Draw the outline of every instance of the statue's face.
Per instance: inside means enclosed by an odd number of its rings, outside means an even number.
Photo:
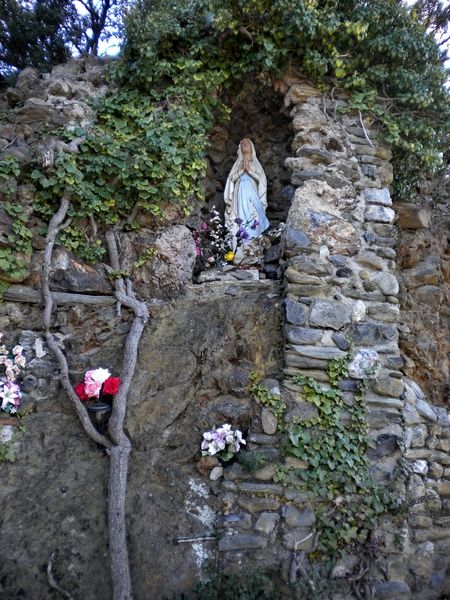
[[[252,147],[250,139],[246,138],[245,137],[242,141],[241,139],[240,146],[241,150],[244,155],[250,155],[251,157],[252,151]]]

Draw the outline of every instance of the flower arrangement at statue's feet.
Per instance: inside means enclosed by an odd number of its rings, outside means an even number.
[[[240,218],[236,218],[234,222],[238,228],[235,234],[235,244],[233,260],[234,265],[238,268],[248,268],[261,267],[263,263],[264,250],[271,245],[267,234],[261,234],[255,237],[255,233],[259,225],[259,220],[253,219],[245,222]]]

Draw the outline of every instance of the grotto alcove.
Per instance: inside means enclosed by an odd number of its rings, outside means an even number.
[[[200,272],[211,266],[207,260],[212,251],[211,244],[212,237],[209,230],[202,232],[200,223],[212,230],[211,219],[218,214],[223,226],[224,204],[224,190],[227,178],[236,159],[239,142],[244,138],[249,138],[253,141],[258,158],[262,165],[267,179],[267,198],[268,204],[266,212],[270,225],[264,236],[267,240],[267,248],[261,250],[259,269],[269,279],[281,279],[282,271],[279,266],[281,255],[280,242],[282,229],[285,223],[295,189],[291,184],[290,172],[285,165],[285,160],[289,155],[293,135],[291,119],[283,104],[283,96],[268,86],[255,85],[253,89],[241,94],[237,99],[228,101],[232,107],[228,118],[218,122],[211,132],[208,154],[208,167],[204,187],[207,202],[200,209],[196,219],[191,217],[187,223],[195,231],[200,231],[200,246],[203,242],[203,260],[198,262],[194,271],[196,282]],[[216,252],[216,260],[213,265],[220,265],[221,261]]]
[[[261,87],[248,92],[237,100],[231,111],[228,122],[214,128],[210,137],[211,141],[208,156],[210,164],[206,188],[207,192],[208,208],[214,205],[223,212],[223,193],[227,177],[236,158],[237,149],[241,139],[248,137],[254,142],[258,157],[264,168],[268,181],[268,207],[267,214],[272,226],[285,222],[294,191],[290,184],[290,174],[284,163],[290,152],[293,135],[291,119],[283,104],[283,96],[270,87]]]

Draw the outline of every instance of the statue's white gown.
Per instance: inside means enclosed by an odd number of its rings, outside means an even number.
[[[256,183],[250,175],[245,173],[239,177],[237,184],[238,186],[237,194],[236,211],[237,216],[242,220],[241,228],[244,228],[249,237],[243,239],[244,245],[252,239],[260,236],[269,226],[269,222],[265,214],[264,208],[259,198]]]

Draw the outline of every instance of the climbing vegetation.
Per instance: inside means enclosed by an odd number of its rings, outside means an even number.
[[[3,208],[6,214],[5,219],[10,219],[11,223],[10,232],[2,245],[0,249],[0,271],[7,273],[7,281],[21,280],[23,274],[27,272],[27,266],[31,252],[31,239],[32,235],[27,225],[28,218],[26,213],[21,205],[14,201],[14,196],[16,188],[16,177],[20,176],[20,169],[19,164],[15,157],[7,154],[0,162],[0,191],[3,202]],[[0,281],[0,299],[2,293],[8,285]]]
[[[415,12],[396,0],[342,0],[172,0],[137,0],[128,14],[122,56],[111,66],[112,91],[96,103],[96,123],[88,131],[52,132],[68,143],[81,135],[85,137],[77,153],[61,153],[51,166],[35,165],[19,174],[20,183],[32,183],[36,189],[35,213],[46,222],[56,209],[63,192],[71,196],[71,227],[60,233],[59,241],[87,260],[99,260],[103,255],[102,228],[117,225],[130,229],[138,227],[140,213],[156,219],[163,216],[168,205],[178,205],[181,214],[189,211],[196,200],[201,199],[209,132],[215,122],[225,119],[241,95],[268,83],[292,66],[309,77],[327,94],[339,89],[348,92],[350,109],[364,112],[382,127],[386,140],[394,145],[397,195],[410,198],[418,174],[438,168],[447,159],[450,117],[449,97],[445,85],[446,73],[438,47]],[[20,262],[32,245],[22,226],[27,222],[15,214],[15,239],[23,248],[15,246],[14,257],[2,256],[6,274],[21,269]],[[4,177],[5,167],[2,160],[0,178]]]
[[[417,12],[408,8],[406,3],[389,0],[370,2],[359,0],[224,0],[195,0],[166,3],[155,0],[138,0],[128,18],[128,31],[121,71],[126,80],[145,90],[166,81],[174,91],[178,88],[189,103],[195,88],[203,89],[202,103],[215,103],[218,96],[225,102],[238,96],[248,82],[263,84],[292,66],[316,81],[324,91],[341,88],[349,93],[351,108],[363,111],[382,127],[387,141],[394,144],[398,193],[405,195],[410,192],[415,175],[437,168],[448,150],[450,111],[443,57],[432,35],[428,33]]]
[[[276,411],[279,432],[283,433],[284,440],[282,444],[284,456],[299,459],[298,465],[287,462],[278,466],[274,480],[306,494],[314,504],[317,520],[316,527],[320,533],[317,555],[323,557],[337,556],[354,544],[366,544],[379,517],[389,512],[396,512],[399,508],[392,491],[375,483],[372,478],[367,454],[370,444],[363,394],[367,386],[363,380],[351,399],[342,393],[339,383],[347,377],[347,358],[330,361],[327,370],[330,385],[324,386],[312,378],[299,375],[292,378],[302,402],[307,402],[315,408],[316,416],[305,420],[290,416],[288,423],[285,419],[286,405],[281,403],[280,398],[260,391],[263,386],[253,383],[250,389],[253,398]]]
[[[370,443],[366,416],[362,396],[363,388],[354,394],[352,400],[345,400],[338,384],[346,376],[345,363],[341,360],[331,362],[328,370],[331,387],[326,389],[313,379],[302,375],[296,376],[293,381],[302,388],[301,397],[317,409],[317,416],[306,421],[291,423],[288,428],[287,453],[299,458],[308,466],[304,469],[294,469],[295,476],[300,480],[299,487],[306,490],[315,499],[319,499],[318,526],[320,533],[319,552],[336,553],[355,541],[364,544],[378,517],[396,507],[394,500],[387,488],[375,484],[371,476],[367,452]]]

